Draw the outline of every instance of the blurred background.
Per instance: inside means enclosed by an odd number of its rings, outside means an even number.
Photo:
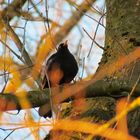
[[[10,33],[8,26],[4,26],[0,21],[0,59],[1,63],[0,70],[0,88],[1,92],[9,90],[6,88],[10,80],[15,83],[16,79],[12,80],[17,70],[22,76],[22,80],[32,79],[32,76],[27,74],[28,73],[27,69],[30,67],[34,67],[38,53],[38,51],[47,34],[54,34],[59,32],[60,28],[64,26],[67,21],[74,22],[72,21],[77,19],[70,20],[74,13],[75,12],[84,12],[80,19],[70,30],[70,32],[67,32],[58,44],[56,42],[54,47],[50,54],[56,51],[55,49],[59,44],[61,42],[68,40],[69,49],[76,59],[78,63],[79,67],[79,71],[75,79],[77,81],[87,78],[88,79],[95,73],[99,63],[102,56],[103,51],[101,47],[104,47],[105,31],[105,23],[106,9],[104,0],[92,0],[93,1],[90,7],[89,6],[86,13],[80,9],[80,5],[84,3],[91,3],[91,0],[24,0],[24,4],[14,9],[15,11],[10,12],[6,10],[12,4],[18,0],[0,0],[0,10],[2,17],[7,25],[11,27],[18,38],[19,38],[31,59],[32,59],[33,65],[31,66],[25,66],[22,60],[23,55],[24,55],[22,51],[18,49],[15,38]],[[16,111],[11,111],[1,114],[0,139],[3,140],[7,139],[8,140],[19,140],[17,139],[23,140],[42,139],[48,131],[50,127],[44,126],[40,127],[38,130],[33,130],[30,128],[19,128],[21,123],[26,121],[30,115],[32,117],[32,121],[38,122],[42,122],[47,121],[43,118],[40,118],[38,115],[37,109],[32,109],[23,111],[18,112]],[[24,82],[19,87],[28,91],[38,87],[37,85],[32,87]],[[51,123],[51,119],[47,119],[48,124]],[[19,126],[16,126],[15,123],[19,123]],[[34,134],[34,131],[38,133]]]

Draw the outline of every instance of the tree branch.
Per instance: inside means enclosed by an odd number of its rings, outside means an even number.
[[[82,17],[90,8],[95,1],[96,0],[88,0],[88,2],[84,1],[81,5],[78,6],[80,7],[77,7],[78,10],[74,12],[73,12],[72,16],[68,19],[60,29],[55,35],[55,40],[56,44],[57,44],[62,41],[62,39],[66,37],[71,30],[79,21]]]
[[[7,7],[2,11],[1,16],[1,18],[2,16],[5,20],[10,21],[13,17],[18,16],[20,15],[19,11],[25,3],[27,1],[25,0],[14,0],[11,4],[7,5],[9,6]]]
[[[17,46],[20,52],[22,52],[22,55],[25,61],[25,62],[28,66],[32,66],[33,64],[31,59],[24,47],[23,43],[22,43],[17,35],[9,24],[10,23],[6,23],[6,21],[4,24],[6,28],[7,29],[10,36],[13,40]]]
[[[26,0],[15,0],[10,4],[9,5],[9,6],[5,8],[1,14],[0,19],[1,24],[2,24],[1,26],[5,27],[7,29],[10,36],[12,38],[16,44],[20,52],[23,52],[23,57],[25,61],[26,64],[30,66],[33,64],[28,54],[23,46],[22,42],[20,40],[14,31],[11,27],[9,23],[10,20],[15,16],[17,15],[15,14],[11,14],[14,13],[17,9],[21,9],[24,4],[25,4]]]
[[[103,71],[101,70],[97,72],[97,73],[92,80],[88,81],[80,82],[75,83],[77,84],[62,87],[62,86],[56,88],[52,88],[52,98],[55,104],[62,102],[68,98],[76,95],[80,98],[82,96],[87,97],[106,96],[110,96],[116,98],[124,96],[128,96],[130,92],[132,89],[135,91],[130,95],[134,97],[140,96],[140,88],[139,84],[136,85],[135,81],[125,81],[124,79],[120,80],[114,78],[104,78],[110,76],[115,72],[118,71],[124,67],[129,65],[133,62],[140,58],[139,52],[140,48],[138,48],[129,54],[130,55],[120,57],[117,61],[113,62],[113,64],[105,66],[104,67]],[[45,89],[47,90],[29,91],[27,94],[27,98],[31,104],[32,107],[35,107],[40,106],[46,103],[49,105],[49,89]],[[0,96],[0,102],[5,102],[0,105],[0,110],[2,111],[17,109],[21,109],[21,107],[17,97],[13,94],[12,93],[6,94],[2,93]],[[121,63],[117,63],[121,61]],[[115,69],[111,68],[115,67]],[[135,86],[135,90],[133,87]],[[11,98],[8,97],[10,96]]]
[[[104,80],[106,79],[98,81],[95,83],[90,85],[85,88],[84,88],[87,83],[87,81],[83,82],[79,82],[73,85],[71,84],[68,86],[64,87],[60,86],[61,87],[52,88],[53,94],[52,92],[52,97],[55,102],[55,103],[59,103],[65,100],[69,97],[73,97],[78,95],[79,99],[82,95],[83,98],[83,93],[85,93],[84,97],[97,97],[101,96],[112,97],[116,98],[124,96],[124,97],[128,96],[130,92],[133,87],[134,83],[130,83],[127,81],[110,80]],[[21,94],[19,93],[14,94],[12,93],[3,93],[1,94],[0,95],[0,103],[1,101],[0,107],[0,111],[15,110],[19,110],[21,109],[21,105],[16,95]],[[46,90],[40,90],[28,91],[26,96],[32,107],[38,107],[46,103],[50,104],[49,103],[49,89],[44,89]],[[140,96],[140,86],[137,85],[136,89],[135,90],[131,96],[134,97]],[[24,109],[27,107],[23,108]]]

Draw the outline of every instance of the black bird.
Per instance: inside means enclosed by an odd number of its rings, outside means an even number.
[[[78,66],[76,61],[74,57],[71,53],[68,48],[67,41],[64,42],[66,43],[61,43],[58,48],[57,52],[50,56],[50,57],[47,61],[46,65],[45,66],[42,82],[42,89],[49,88],[49,83],[51,88],[62,84],[69,83],[73,80],[76,75],[78,71]],[[51,111],[47,112],[44,110],[46,110],[45,107],[47,106],[43,105],[44,106],[40,107],[39,112],[40,115],[46,117],[50,117],[52,116]]]

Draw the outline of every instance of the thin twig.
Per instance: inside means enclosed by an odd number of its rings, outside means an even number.
[[[31,67],[33,67],[33,65],[29,66],[28,66],[17,70],[12,72],[7,72],[4,74],[0,74],[0,76],[2,76],[12,74],[18,71],[18,72],[21,71],[22,71]]]
[[[26,20],[24,25],[24,29],[22,30],[24,30],[23,39],[23,45],[21,53],[21,59],[23,57],[23,53],[25,49],[26,41],[26,28],[28,20]]]
[[[43,15],[42,15],[37,7],[37,5],[41,3],[41,1],[36,4],[33,4],[35,3],[31,0],[30,1],[33,6],[33,7],[38,14],[41,18],[44,18]]]
[[[85,65],[85,56],[83,59],[82,68],[82,72],[80,78],[81,80],[83,78]]]
[[[6,140],[15,130],[13,130],[2,140]]]
[[[50,104],[52,115],[52,120],[54,124],[54,118],[53,113],[55,110],[54,103],[53,105],[52,92],[50,82],[47,71],[47,69],[45,69],[45,74],[48,84],[49,90],[50,100]],[[54,46],[54,44],[53,39],[52,39],[50,27],[49,22],[48,18],[49,20],[48,15],[48,1],[46,0],[45,3],[45,7],[46,13],[47,23],[49,34],[51,38],[51,40]],[[56,51],[57,49],[55,45]],[[44,24],[45,26],[45,21]],[[46,31],[47,33],[47,30]]]
[[[13,53],[18,59],[24,63],[23,59],[14,51],[3,41],[0,39],[0,42]]]
[[[36,6],[42,3],[42,0],[41,0],[37,3],[35,4],[31,1],[33,0],[30,0],[30,1],[33,6],[32,7],[28,7],[28,10],[31,10],[33,7],[35,9]]]
[[[130,100],[130,98],[134,92],[140,80],[140,73],[133,87],[132,88],[132,89],[130,93],[127,98],[127,102],[131,101]]]
[[[68,2],[80,13],[84,14],[84,15],[98,23],[98,21],[89,15],[80,10],[78,6],[77,5],[73,5],[73,3],[72,3],[67,0],[67,2]],[[105,28],[105,26],[103,24],[99,23],[99,24]],[[89,0],[88,3],[89,4],[90,4]]]
[[[102,15],[102,13],[93,6],[90,7],[98,13],[98,14]],[[86,0],[87,3],[90,3],[88,2],[90,1]]]
[[[103,50],[106,50],[94,40],[93,39],[85,29],[83,27],[84,32],[88,35],[91,40],[93,40],[93,41],[97,46]]]
[[[46,0],[45,3],[45,9],[47,22],[48,32],[52,43],[55,49],[57,50],[57,48],[52,36],[49,22],[49,14],[48,16],[49,12],[48,0]],[[45,27],[46,29],[45,20],[44,22]],[[47,28],[46,31],[47,33]]]
[[[22,43],[15,32],[14,31],[9,24],[10,23],[5,23],[5,27],[6,27],[11,38],[13,39],[17,46],[20,52],[22,52],[23,48],[23,44]],[[23,53],[23,57],[25,61],[26,64],[28,65],[32,65],[32,62],[26,50],[24,49]]]
[[[22,54],[24,55],[22,55],[24,59],[26,65],[27,64],[29,66],[33,65],[32,61],[25,48],[23,50],[23,43],[22,43],[17,35],[9,24],[10,23],[5,23],[5,25],[7,29],[9,34],[16,44],[20,52],[24,51],[23,52]],[[36,81],[39,87],[41,87],[40,84],[40,83],[39,79],[36,79]]]
[[[100,18],[97,25],[93,39],[91,45],[89,52],[87,56],[88,58],[90,54],[93,46],[94,41],[96,37],[97,32],[100,24],[99,24],[101,20],[106,14],[105,12]]]

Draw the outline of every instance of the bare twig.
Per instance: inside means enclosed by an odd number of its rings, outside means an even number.
[[[38,9],[37,10],[37,5],[41,4],[43,2],[41,1],[40,1],[35,4],[34,4],[32,0],[30,0],[30,1],[32,5],[32,7],[28,7],[28,11],[29,10],[33,8],[37,11],[38,11],[37,13],[39,13]]]
[[[3,140],[6,140],[15,130],[15,129],[11,131]]]
[[[103,15],[101,14],[103,13],[98,10],[93,6],[90,7],[98,13],[98,14]],[[85,1],[88,2],[88,0]]]
[[[97,46],[103,50],[106,50],[94,40],[84,28],[83,29],[84,31],[89,37]]]
[[[49,20],[49,16],[48,18],[49,14],[48,16],[49,12],[49,9],[48,2],[47,0],[45,2],[45,9],[47,22],[47,28],[46,27],[45,22],[44,20],[44,25],[47,33],[47,30],[50,37],[52,43],[55,49],[57,50],[56,46],[53,39],[50,27]],[[47,29],[48,28],[48,31]]]
[[[91,45],[89,52],[87,56],[88,58],[90,54],[93,46],[93,44],[95,40],[98,29],[100,24],[99,24],[101,20],[106,14],[105,12],[100,18],[96,28],[95,32]]]
[[[87,14],[79,8],[80,7],[74,4],[72,4],[74,3],[69,1],[69,0],[66,1],[69,2],[80,14],[84,14],[84,15],[98,23],[98,21],[89,15]],[[91,0],[87,1],[89,2],[85,1],[86,4],[90,4],[91,2]],[[105,26],[103,24],[99,23],[99,24],[105,28]],[[91,6],[92,6],[92,5],[91,4]]]
[[[60,29],[55,35],[55,40],[54,38],[55,44],[57,44],[62,41],[62,39],[66,37],[71,30],[79,21],[85,13],[89,10],[91,5],[96,1],[94,0],[89,0],[89,3],[85,2],[85,1],[80,5],[78,7],[79,10],[72,13],[72,15],[63,25]]]
[[[0,39],[0,42],[12,52],[20,61],[24,62],[22,58],[14,51],[3,41]]]
[[[84,56],[82,63],[82,72],[80,78],[81,80],[83,78],[85,66],[85,58]]]
[[[18,69],[14,71],[11,72],[5,72],[4,74],[0,74],[0,76],[9,75],[9,74],[12,74],[20,71],[20,74],[21,74],[21,79],[25,78],[25,75],[27,75],[29,73],[29,70],[28,69],[29,69],[34,66],[33,65],[32,66],[22,67],[22,66],[18,66]],[[22,67],[22,68],[19,68],[19,67]],[[24,73],[23,75],[22,73]],[[26,72],[27,69],[27,72]],[[22,77],[24,77],[22,78]],[[24,71],[24,72],[23,72]]]
[[[131,101],[130,100],[130,98],[133,94],[136,88],[137,87],[140,80],[140,73],[134,85],[133,86],[131,91],[127,98],[127,102]]]
[[[20,52],[24,51],[23,52],[23,57],[25,61],[26,64],[28,65],[32,65],[32,62],[28,54],[25,49],[23,51],[23,44],[22,43],[14,31],[9,24],[10,23],[6,23],[4,24],[7,29],[10,36],[12,38],[16,44]]]

